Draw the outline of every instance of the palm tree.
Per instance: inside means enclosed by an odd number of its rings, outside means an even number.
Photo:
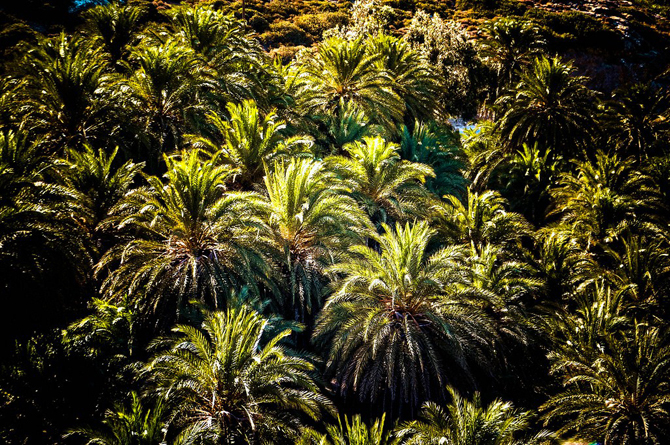
[[[670,397],[670,349],[665,332],[660,328],[636,322],[633,327],[618,336],[616,331],[604,331],[596,350],[589,345],[578,345],[587,348],[588,353],[579,357],[558,355],[553,369],[564,378],[564,391],[553,397],[541,407],[545,414],[545,423],[559,426],[558,434],[573,434],[580,438],[597,441],[609,445],[624,443],[648,445],[665,443],[668,439],[668,401]]]
[[[354,196],[375,223],[388,223],[396,220],[403,221],[421,216],[429,205],[429,192],[422,186],[427,177],[434,176],[432,169],[425,165],[402,160],[398,153],[398,146],[379,137],[366,137],[361,141],[346,145],[344,149],[348,156],[336,156],[327,158],[325,162],[347,182]]]
[[[90,145],[85,144],[82,150],[68,150],[62,171],[63,181],[67,186],[78,193],[79,204],[81,211],[80,222],[85,228],[99,251],[103,251],[110,246],[114,236],[111,229],[107,223],[107,218],[111,216],[111,212],[127,193],[131,191],[145,163],[134,163],[129,160],[115,169],[114,162],[118,152],[118,148],[108,155],[101,149],[96,152]]]
[[[594,118],[594,95],[583,84],[584,78],[573,76],[574,69],[571,63],[564,63],[560,58],[547,58],[543,56],[534,60],[530,66],[521,73],[520,81],[516,87],[499,97],[496,103],[500,108],[501,117],[497,124],[497,128],[501,133],[504,146],[509,150],[519,149],[524,142],[530,145],[537,143],[544,149],[553,149],[559,154],[574,154],[585,148],[596,129]]]
[[[207,83],[206,77],[202,73],[201,65],[190,49],[182,45],[178,40],[171,39],[162,44],[153,45],[147,44],[132,49],[131,60],[138,68],[124,84],[130,93],[127,106],[136,114],[139,121],[140,133],[145,140],[139,141],[149,149],[144,156],[151,171],[155,172],[162,153],[168,153],[179,147],[188,117],[203,104],[202,93]]]
[[[637,171],[631,158],[621,159],[615,155],[609,156],[603,153],[598,153],[594,163],[586,161],[577,163],[577,171],[563,174],[560,178],[558,186],[550,191],[554,200],[554,207],[550,215],[557,215],[561,217],[561,223],[569,228],[575,237],[581,240],[584,246],[592,246],[601,242],[607,243],[617,239],[623,232],[650,219],[647,215],[656,205],[654,193],[650,186],[649,178]]]
[[[86,27],[89,33],[99,40],[105,51],[110,57],[112,64],[125,59],[128,54],[128,47],[133,41],[140,26],[144,13],[142,9],[134,6],[124,5],[119,2],[113,1],[107,4],[94,7],[85,12],[86,22]]]
[[[496,72],[496,82],[494,94],[494,99],[506,88],[515,84],[518,77],[518,73],[522,67],[527,66],[546,44],[540,33],[539,28],[531,22],[507,17],[486,23],[483,28],[484,35],[480,43],[482,54],[494,68]]]
[[[132,392],[129,407],[118,404],[113,408],[105,412],[104,428],[97,429],[93,428],[82,428],[73,430],[66,434],[65,437],[78,436],[85,438],[87,445],[158,445],[165,443],[166,429],[169,413],[165,403],[161,399],[153,406],[149,408],[145,407],[137,393]]]
[[[344,395],[356,394],[361,401],[369,401],[385,411],[411,412],[430,397],[444,398],[444,383],[449,380],[467,381],[469,377],[466,356],[480,354],[484,335],[480,311],[466,301],[452,298],[449,286],[460,280],[463,249],[451,246],[432,253],[428,247],[435,234],[424,221],[413,226],[396,224],[395,231],[384,224],[385,233],[374,237],[380,249],[359,245],[351,248],[351,258],[332,267],[330,272],[341,278],[333,284],[335,292],[328,300],[319,317],[315,332],[315,342],[327,348],[327,375],[332,375],[337,391]]]
[[[531,424],[532,416],[530,412],[523,412],[514,408],[511,403],[506,403],[498,398],[485,407],[482,402],[480,395],[476,393],[471,401],[460,396],[456,390],[450,387],[451,402],[444,408],[432,402],[427,402],[422,408],[420,419],[402,424],[397,431],[397,435],[403,439],[403,444],[412,445],[418,444],[433,445],[447,444],[452,445],[516,445],[549,444],[552,436],[545,432],[523,439],[519,439],[520,434],[528,434]]]
[[[380,34],[368,40],[368,52],[377,58],[376,62],[380,72],[387,72],[394,81],[394,90],[405,103],[405,122],[411,124],[415,121],[426,121],[434,119],[439,105],[435,98],[439,91],[438,87],[437,76],[419,53],[412,49],[408,43],[398,38],[383,34]]]
[[[216,443],[234,444],[243,442],[252,444],[271,443],[282,438],[297,438],[302,422],[302,414],[317,420],[322,413],[335,411],[330,402],[318,392],[318,387],[311,376],[314,366],[309,360],[287,350],[280,342],[290,334],[289,329],[272,338],[265,344],[259,344],[268,322],[250,309],[243,308],[222,312],[213,312],[206,316],[201,329],[181,324],[173,329],[177,337],[160,341],[154,346],[166,348],[157,353],[146,368],[150,382],[155,385],[159,394],[169,396],[178,407],[177,421],[180,425],[195,427],[207,431],[216,437]]]
[[[208,120],[220,135],[223,142],[219,144],[211,139],[199,138],[195,141],[195,147],[205,147],[212,155],[212,162],[231,166],[234,170],[234,182],[241,188],[248,188],[258,182],[262,176],[265,165],[272,165],[276,159],[301,151],[307,152],[312,142],[304,137],[286,137],[286,123],[278,118],[274,110],[263,117],[254,101],[246,100],[239,105],[228,103],[226,107],[231,118],[225,120],[214,113],[208,113]]]
[[[405,109],[402,98],[394,91],[395,84],[391,76],[384,70],[380,70],[377,63],[382,57],[378,54],[370,54],[364,41],[360,38],[352,41],[334,37],[321,43],[313,57],[306,61],[300,80],[302,87],[298,95],[299,104],[308,112],[314,114],[319,113],[336,115],[342,103],[352,102],[376,123],[381,124],[388,128],[394,128],[402,119]]]
[[[187,299],[195,299],[216,308],[225,306],[229,291],[245,285],[253,286],[269,272],[260,251],[263,243],[262,235],[266,230],[258,215],[264,210],[260,197],[253,193],[224,193],[224,187],[230,175],[229,169],[200,161],[198,151],[191,151],[178,158],[164,158],[168,168],[166,184],[155,177],[147,177],[148,187],[136,189],[116,208],[114,221],[120,229],[128,228],[136,231],[134,237],[108,251],[97,266],[98,273],[105,278],[102,288],[107,297],[120,298],[128,296],[139,301],[142,316],[155,314],[154,322],[158,325],[169,325],[182,310]]]
[[[289,163],[278,162],[273,171],[268,171],[265,178],[267,194],[266,200],[269,211],[268,221],[277,255],[277,261],[282,270],[285,292],[278,304],[286,318],[306,322],[308,314],[314,314],[320,306],[325,280],[324,269],[342,256],[350,245],[362,241],[371,228],[369,221],[353,199],[345,194],[346,190],[331,171],[326,170],[322,162],[293,158]]]
[[[400,444],[398,440],[394,438],[391,431],[385,431],[385,415],[379,419],[375,419],[372,425],[368,425],[361,420],[361,415],[355,415],[351,419],[345,415],[343,424],[342,419],[338,417],[338,425],[330,424],[326,426],[326,433],[324,434],[311,429],[307,429],[302,433],[302,437],[298,445],[395,445]]]
[[[670,94],[666,91],[651,84],[637,84],[625,89],[618,89],[613,96],[613,101],[608,104],[608,118],[610,126],[610,139],[623,155],[635,155],[639,160],[650,155],[663,153],[663,149],[668,147],[666,140],[670,127]]]
[[[103,135],[103,130],[110,134],[110,125],[108,111],[113,104],[102,94],[114,79],[105,73],[109,66],[108,61],[102,50],[84,38],[62,34],[52,39],[43,38],[26,52],[21,65],[26,72],[26,88],[27,100],[25,106],[30,122],[34,129],[44,136],[51,150],[61,150],[66,146],[75,146],[92,138]]]
[[[403,159],[416,163],[426,164],[432,168],[435,173],[434,177],[426,177],[426,188],[439,196],[447,194],[460,196],[465,192],[466,182],[463,173],[465,165],[459,154],[460,149],[458,135],[446,128],[433,123],[428,124],[416,121],[412,131],[406,126],[402,127],[400,154]]]
[[[533,227],[519,214],[507,211],[507,202],[498,192],[491,190],[479,193],[469,189],[462,202],[453,195],[446,196],[446,201],[438,203],[433,207],[433,221],[439,233],[446,242],[463,243],[469,243],[475,251],[479,252],[487,244],[496,244],[517,250],[522,248],[521,241],[524,237],[531,236]]]

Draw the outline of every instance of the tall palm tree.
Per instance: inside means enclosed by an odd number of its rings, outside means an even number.
[[[403,439],[403,443],[409,445],[421,444],[432,445],[448,444],[453,445],[494,445],[549,444],[551,438],[550,434],[543,432],[531,437],[528,433],[531,426],[532,416],[530,412],[523,412],[514,408],[512,404],[497,399],[485,406],[482,402],[480,394],[476,393],[471,401],[464,398],[454,389],[449,387],[451,402],[444,408],[432,402],[425,403],[420,414],[421,419],[402,424],[397,431],[397,435]],[[528,436],[522,440],[519,436],[523,434]]]
[[[417,51],[413,50],[407,42],[395,37],[384,34],[380,34],[368,40],[368,52],[377,58],[376,62],[380,71],[387,72],[394,81],[394,90],[405,103],[405,121],[411,125],[415,120],[426,121],[434,119],[439,105],[434,99],[439,90],[437,76]]]
[[[316,420],[324,413],[335,411],[330,401],[319,393],[317,385],[311,376],[314,366],[309,360],[286,349],[281,343],[290,334],[289,329],[277,335],[264,344],[260,343],[267,321],[246,307],[225,312],[214,312],[207,315],[200,329],[182,324],[173,329],[177,336],[157,343],[159,350],[147,366],[149,381],[156,387],[159,394],[168,395],[175,401],[178,408],[177,423],[186,426],[195,426],[215,436],[217,443],[235,444],[241,442],[254,444],[269,443],[288,438],[297,439],[304,415]]]
[[[621,233],[643,222],[649,222],[649,214],[657,204],[649,179],[634,168],[633,158],[621,159],[615,155],[609,156],[603,153],[598,153],[594,162],[577,162],[577,171],[563,174],[559,180],[558,187],[551,190],[554,201],[554,207],[551,214],[561,216],[561,223],[569,227],[575,237],[581,240],[585,246],[591,246],[601,242],[611,242],[619,237]]]
[[[177,39],[169,39],[166,43],[154,45],[146,44],[134,48],[130,58],[137,68],[130,78],[126,81],[124,87],[129,91],[127,107],[131,108],[138,119],[142,139],[148,139],[139,141],[147,147],[148,153],[144,154],[151,172],[155,172],[162,153],[169,153],[180,146],[189,115],[199,109],[203,102],[202,94],[207,84],[207,79],[202,73],[201,65],[190,49],[184,46]]]
[[[165,157],[168,168],[165,184],[156,177],[147,177],[148,186],[134,190],[116,209],[115,222],[119,228],[135,229],[135,236],[108,251],[97,266],[97,271],[105,279],[102,288],[107,296],[117,298],[128,296],[138,300],[143,315],[157,315],[153,320],[157,325],[169,325],[181,311],[187,299],[195,299],[216,308],[225,306],[229,291],[244,285],[253,286],[268,273],[267,266],[260,252],[265,228],[258,214],[264,209],[260,197],[252,193],[224,193],[225,185],[231,174],[226,168],[200,161],[198,150],[182,154],[181,159]]]
[[[463,248],[449,247],[433,252],[428,248],[435,234],[424,221],[413,226],[397,224],[394,230],[384,224],[385,234],[375,236],[379,250],[360,245],[351,248],[351,258],[332,267],[330,271],[340,278],[334,285],[335,292],[328,300],[319,317],[315,332],[315,342],[327,347],[327,375],[332,375],[337,391],[345,395],[355,394],[362,401],[369,401],[384,411],[411,412],[428,398],[444,399],[444,385],[446,381],[468,381],[467,355],[481,352],[484,334],[480,311],[466,301],[453,298],[449,286],[460,280]]]
[[[110,125],[108,112],[112,104],[103,94],[114,78],[106,74],[109,67],[108,60],[101,49],[86,39],[62,33],[53,39],[44,38],[26,52],[21,65],[26,72],[26,88],[27,100],[25,105],[32,127],[45,136],[51,150],[61,150],[66,146],[73,146],[97,136],[102,136],[103,130],[110,132]]]
[[[583,85],[584,78],[573,76],[574,69],[571,63],[566,63],[558,58],[548,58],[541,56],[533,61],[531,65],[521,73],[520,81],[515,87],[499,97],[496,103],[500,108],[500,119],[497,124],[504,145],[509,150],[519,149],[524,142],[530,144],[538,143],[542,149],[553,149],[559,154],[572,155],[585,148],[596,129],[594,118],[594,106],[595,98],[592,92]]]
[[[447,242],[468,243],[478,252],[487,244],[498,244],[514,250],[522,249],[521,240],[532,234],[532,228],[522,215],[507,211],[507,202],[498,192],[491,190],[479,193],[469,189],[462,202],[453,195],[446,196],[446,201],[438,203],[433,207],[433,220],[438,232]]]
[[[555,371],[563,377],[565,390],[553,397],[541,408],[545,414],[545,423],[559,426],[558,434],[572,434],[587,440],[594,440],[605,444],[634,443],[644,445],[660,444],[668,441],[668,401],[670,397],[670,348],[666,333],[660,328],[636,322],[633,327],[620,335],[606,331],[596,349],[588,348],[589,353],[582,357],[564,356],[559,355],[555,363]]]
[[[344,147],[347,156],[335,156],[326,159],[326,163],[344,179],[350,187],[354,196],[361,204],[373,221],[378,224],[397,220],[401,221],[416,218],[422,215],[430,202],[428,191],[422,186],[427,177],[435,176],[432,169],[426,165],[402,160],[398,152],[399,147],[380,138],[365,137],[362,142],[357,141]]]
[[[129,5],[124,5],[116,1],[112,1],[105,5],[101,5],[88,9],[85,13],[87,31],[100,41],[105,51],[110,57],[112,64],[124,59],[128,54],[128,46],[132,43],[140,27],[144,12],[141,8]]]
[[[353,102],[375,122],[393,129],[402,119],[405,109],[402,98],[394,90],[395,84],[389,73],[380,69],[377,63],[382,56],[378,54],[370,54],[363,39],[348,41],[341,38],[333,37],[321,43],[313,57],[307,60],[300,81],[302,87],[298,96],[299,104],[310,113],[337,114],[342,102]]]
[[[279,119],[274,110],[263,117],[254,100],[245,100],[240,104],[228,103],[226,107],[230,117],[224,120],[215,113],[208,113],[208,120],[221,136],[222,144],[207,138],[198,138],[195,142],[195,147],[205,147],[212,155],[212,162],[231,166],[234,170],[234,183],[238,183],[240,188],[248,188],[256,183],[261,179],[265,165],[272,165],[276,159],[301,151],[309,153],[308,149],[311,145],[311,141],[304,137],[288,137],[285,132],[286,122]]]
[[[285,317],[303,322],[308,321],[307,314],[314,314],[321,305],[323,289],[325,282],[324,269],[342,256],[350,245],[362,241],[370,230],[370,222],[354,200],[345,194],[346,190],[334,174],[326,169],[323,163],[305,159],[293,159],[287,163],[280,162],[266,174],[265,183],[267,194],[266,200],[269,211],[268,221],[274,246],[283,276],[285,293],[278,303]]]
[[[494,99],[506,88],[515,84],[518,77],[519,70],[530,63],[532,59],[546,44],[541,35],[539,28],[531,22],[507,17],[486,23],[483,28],[483,37],[480,43],[482,54],[496,71],[496,82]]]

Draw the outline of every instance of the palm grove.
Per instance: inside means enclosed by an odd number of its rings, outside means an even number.
[[[417,11],[403,38],[387,35],[379,5],[368,0],[355,3],[348,26],[328,31],[322,42],[287,62],[272,60],[240,21],[207,7],[174,7],[149,17],[145,9],[115,3],[86,10],[81,29],[23,43],[0,81],[0,265],[3,297],[0,435],[4,443],[173,444],[550,444],[571,438],[608,444],[661,444],[670,441],[669,249],[670,245],[670,104],[667,90],[653,82],[623,86],[611,96],[589,90],[570,62],[551,55],[540,31],[527,22],[504,18],[488,23],[475,41],[452,23]],[[460,135],[446,118],[478,112],[490,118]]]

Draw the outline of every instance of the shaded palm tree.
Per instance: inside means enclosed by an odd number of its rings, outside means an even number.
[[[496,399],[486,406],[482,403],[480,395],[476,393],[471,401],[464,398],[458,394],[456,390],[450,387],[451,402],[444,408],[432,402],[425,403],[420,414],[421,419],[402,424],[397,430],[397,435],[403,439],[403,443],[409,445],[419,444],[434,445],[448,444],[453,445],[495,445],[548,444],[552,443],[550,433],[543,432],[532,437],[528,432],[531,426],[532,416],[530,412],[523,412],[514,408],[512,404]],[[526,438],[519,438],[525,434]]]
[[[353,198],[346,195],[346,190],[334,174],[326,169],[323,163],[305,159],[293,159],[287,163],[280,162],[265,176],[265,186],[267,191],[268,221],[278,262],[282,270],[284,295],[280,296],[279,306],[285,317],[303,322],[320,307],[325,280],[324,269],[343,255],[351,244],[361,242],[371,228],[370,223]]]
[[[487,244],[496,244],[517,250],[522,248],[521,244],[522,238],[532,235],[532,226],[519,214],[507,211],[507,202],[498,192],[490,190],[480,193],[473,191],[469,189],[462,202],[453,195],[446,196],[446,201],[436,204],[433,208],[433,222],[439,233],[446,242],[469,243],[475,251],[479,252]]]
[[[670,347],[663,329],[635,322],[633,327],[619,336],[616,331],[605,331],[595,349],[590,345],[577,345],[587,348],[587,353],[579,357],[558,355],[555,364],[555,372],[562,376],[565,389],[542,406],[546,424],[557,425],[559,434],[572,434],[587,440],[594,440],[606,444],[633,443],[645,445],[665,443],[668,439],[668,401],[670,397]]]
[[[317,420],[324,412],[334,412],[331,402],[319,393],[317,385],[311,376],[314,366],[309,360],[286,349],[281,343],[291,332],[286,330],[263,344],[259,343],[268,322],[250,309],[242,308],[225,312],[213,312],[206,316],[201,329],[181,324],[173,329],[177,337],[156,342],[155,347],[161,348],[147,366],[147,376],[160,395],[168,395],[175,401],[178,408],[177,423],[181,426],[196,427],[215,437],[217,443],[272,443],[278,440],[297,437],[302,424],[303,414]]]
[[[207,78],[202,73],[202,67],[192,50],[184,46],[177,39],[171,39],[164,43],[153,45],[147,44],[134,48],[131,54],[131,61],[137,66],[136,70],[124,84],[128,91],[126,106],[133,110],[140,128],[140,142],[148,151],[142,156],[147,159],[149,170],[155,172],[162,153],[168,153],[179,147],[190,115],[200,108],[203,102],[202,94],[207,84]]]
[[[200,160],[197,150],[182,154],[181,159],[165,157],[168,168],[166,184],[155,177],[147,177],[148,186],[134,190],[115,210],[114,221],[118,227],[135,230],[135,236],[108,251],[97,266],[98,273],[105,279],[102,288],[107,297],[120,298],[128,296],[139,301],[140,311],[144,316],[156,314],[152,321],[161,326],[168,326],[180,312],[188,299],[195,299],[216,308],[225,306],[229,291],[244,285],[255,286],[256,279],[268,274],[267,265],[258,249],[263,243],[264,226],[258,215],[263,207],[259,196],[252,193],[224,193],[225,184],[231,174],[229,170]]]
[[[592,246],[600,242],[611,242],[619,237],[621,233],[649,220],[648,214],[656,205],[656,200],[648,178],[635,169],[632,158],[622,159],[615,155],[609,156],[603,153],[598,153],[594,163],[586,161],[577,163],[577,171],[563,174],[559,180],[558,187],[552,189],[551,193],[554,200],[554,207],[550,214],[560,216],[562,224],[568,227],[576,238],[580,239],[585,246]]]
[[[337,114],[342,103],[352,102],[368,115],[374,122],[393,129],[402,119],[405,109],[402,98],[394,90],[395,84],[391,76],[384,70],[379,69],[377,62],[381,59],[381,55],[370,54],[364,41],[360,38],[352,41],[334,37],[321,43],[313,57],[307,60],[300,78],[301,87],[298,97],[299,104],[309,113]]]
[[[412,131],[406,126],[402,126],[400,156],[407,161],[429,165],[433,170],[436,176],[426,178],[426,188],[439,196],[447,194],[461,196],[465,191],[467,182],[463,175],[465,165],[459,153],[460,149],[458,137],[456,133],[434,123],[430,124],[416,122]]]
[[[84,13],[86,20],[86,29],[92,36],[100,42],[105,51],[109,56],[112,63],[115,63],[121,60],[125,60],[128,54],[128,46],[132,44],[140,27],[144,12],[141,8],[134,6],[121,4],[120,2],[112,1],[107,4],[94,7],[89,9]]]
[[[417,121],[425,121],[434,119],[439,105],[435,98],[439,91],[437,76],[417,51],[413,50],[407,42],[395,37],[384,34],[380,34],[368,40],[367,44],[369,53],[375,57],[380,72],[387,72],[394,82],[394,90],[404,102],[405,108],[405,121],[410,125]]]
[[[356,142],[343,147],[348,156],[338,156],[327,158],[326,162],[349,186],[353,195],[376,224],[413,219],[421,216],[429,205],[430,199],[428,191],[422,186],[427,177],[435,176],[432,169],[426,165],[402,160],[398,152],[399,147],[380,138],[365,137],[362,142]]]
[[[106,94],[113,78],[105,72],[109,69],[108,60],[101,49],[86,39],[61,33],[59,36],[51,39],[43,38],[25,53],[21,66],[26,71],[26,100],[25,107],[30,123],[36,131],[44,135],[50,149],[61,150],[66,146],[75,146],[92,138],[111,132],[108,112],[113,103]]]
[[[493,98],[499,96],[503,89],[516,84],[519,70],[530,63],[546,44],[541,35],[539,28],[531,22],[507,17],[486,23],[483,27],[483,38],[479,41],[482,54],[493,67],[496,73],[496,84]]]
[[[466,301],[453,298],[449,286],[460,280],[460,267],[465,258],[460,247],[448,247],[431,253],[428,246],[435,233],[424,221],[413,226],[396,224],[395,231],[384,224],[385,233],[375,237],[379,250],[359,245],[351,248],[352,258],[337,264],[330,269],[339,278],[334,285],[335,292],[328,300],[319,317],[315,332],[315,342],[327,347],[327,375],[332,375],[337,391],[344,395],[355,394],[362,401],[370,401],[386,412],[411,412],[429,398],[445,399],[444,386],[446,381],[467,381],[469,377],[467,355],[480,353],[486,335],[480,312]]]
[[[245,100],[240,104],[228,103],[226,107],[230,117],[224,120],[215,113],[208,114],[208,120],[221,136],[222,144],[211,139],[199,138],[195,141],[195,146],[205,148],[212,156],[213,163],[232,166],[234,176],[233,183],[237,183],[240,188],[248,188],[260,180],[264,172],[265,165],[272,165],[276,159],[303,151],[308,154],[311,142],[308,138],[296,136],[290,138],[286,134],[286,123],[282,120],[272,111],[263,117],[255,102],[251,100]]]
[[[497,124],[504,146],[508,149],[519,149],[524,142],[530,145],[537,143],[544,149],[553,149],[559,154],[574,154],[585,148],[588,142],[595,132],[596,128],[593,116],[595,98],[592,92],[583,85],[584,78],[573,76],[574,69],[571,63],[564,63],[560,58],[547,58],[543,56],[534,60],[528,68],[522,71],[518,85],[501,96],[496,103],[500,108],[500,119]]]

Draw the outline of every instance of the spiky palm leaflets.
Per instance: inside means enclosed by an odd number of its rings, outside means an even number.
[[[374,123],[381,124],[388,128],[394,128],[402,119],[405,109],[402,98],[395,92],[395,82],[389,73],[379,68],[378,63],[381,59],[380,54],[370,54],[363,38],[350,41],[334,37],[321,43],[313,57],[307,60],[300,78],[301,89],[297,97],[300,105],[310,114],[337,114],[342,102],[352,102],[369,116]]]
[[[398,146],[379,137],[366,137],[361,141],[346,145],[344,149],[348,156],[339,156],[327,158],[325,162],[345,180],[351,189],[353,196],[359,201],[370,217],[377,224],[414,219],[423,215],[430,201],[429,192],[422,186],[427,177],[435,176],[430,166],[403,160],[399,157]]]
[[[503,445],[540,444],[545,439],[549,439],[549,434],[543,433],[531,438],[519,439],[520,433],[526,432],[531,424],[532,417],[530,412],[524,412],[514,408],[512,404],[497,399],[487,405],[482,404],[480,393],[475,394],[472,400],[465,399],[454,389],[449,387],[451,401],[445,408],[433,402],[426,403],[422,408],[419,420],[402,424],[397,431],[397,435],[403,439],[403,443],[409,445],[440,445],[444,444],[455,445],[481,445],[490,444]]]
[[[108,120],[111,116],[109,112],[114,105],[107,96],[112,92],[107,88],[114,79],[105,73],[109,67],[107,59],[101,49],[86,39],[61,33],[58,37],[41,39],[38,44],[27,51],[21,63],[21,67],[26,73],[26,101],[23,107],[33,129],[43,134],[50,150],[61,150],[66,146],[74,146],[97,136],[102,137],[105,131],[109,134],[113,124]]]
[[[416,121],[412,131],[406,126],[402,126],[400,156],[407,161],[429,165],[433,170],[436,176],[426,178],[426,188],[441,197],[446,194],[461,196],[465,191],[467,182],[463,175],[465,165],[459,154],[459,142],[457,134],[436,124],[427,124]]]
[[[240,104],[228,103],[226,108],[230,117],[224,120],[215,113],[208,114],[208,120],[220,135],[222,140],[220,144],[211,139],[201,138],[197,139],[195,145],[205,147],[212,157],[212,163],[228,165],[233,169],[234,178],[233,182],[242,187],[248,188],[260,181],[266,165],[272,166],[274,161],[283,156],[288,156],[300,150],[307,151],[312,142],[304,137],[288,137],[285,132],[286,122],[279,119],[274,110],[263,116],[254,101],[246,100]]]
[[[254,286],[257,278],[265,276],[268,270],[261,254],[263,224],[258,216],[262,209],[260,197],[252,193],[239,193],[225,192],[225,183],[231,173],[223,167],[200,161],[198,151],[182,154],[182,159],[166,158],[167,170],[165,183],[156,177],[147,177],[148,186],[134,190],[116,209],[116,222],[119,228],[134,229],[136,236],[108,251],[96,268],[105,279],[102,290],[108,297],[117,298],[129,296],[139,302],[142,314],[161,326],[170,325],[190,298],[217,308],[225,306],[229,291],[247,284]]]
[[[286,318],[310,322],[308,315],[313,314],[321,307],[325,280],[324,269],[342,256],[350,245],[362,241],[370,227],[370,223],[353,198],[346,195],[346,190],[334,174],[326,169],[323,163],[307,159],[293,159],[287,163],[277,163],[273,170],[268,171],[265,181],[269,214],[267,223],[271,230],[277,261],[281,268],[283,276],[283,291],[278,304]]]
[[[469,377],[466,356],[481,353],[482,317],[478,310],[465,300],[453,298],[449,286],[460,279],[460,266],[464,260],[462,248],[450,247],[432,252],[427,247],[436,233],[423,222],[415,225],[396,225],[395,231],[384,225],[385,233],[375,237],[379,250],[360,245],[351,248],[352,259],[334,265],[331,270],[339,278],[334,285],[335,292],[328,300],[319,317],[314,341],[327,347],[327,375],[332,376],[338,392],[374,403],[383,411],[412,412],[428,399],[444,399],[444,384],[448,381],[466,381]]]
[[[501,134],[503,145],[509,150],[519,149],[524,142],[530,144],[538,143],[541,148],[555,150],[558,154],[573,155],[586,148],[588,142],[596,130],[593,116],[595,99],[593,93],[583,85],[583,78],[573,76],[574,69],[571,63],[566,63],[558,58],[548,58],[543,56],[534,60],[531,65],[521,73],[520,82],[497,100],[496,104],[500,107],[501,118],[496,125]]]
[[[588,440],[594,440],[606,444],[634,443],[648,445],[665,443],[668,439],[668,403],[670,399],[670,349],[666,333],[661,328],[635,322],[629,329],[613,329],[609,326],[597,330],[597,338],[587,337],[578,330],[582,317],[577,317],[578,326],[573,326],[569,342],[554,354],[554,371],[563,378],[564,390],[550,399],[542,408],[545,415],[545,423],[558,427],[558,434],[569,434]],[[622,315],[614,311],[594,313],[594,322],[611,320],[622,319]],[[629,320],[623,319],[622,323],[629,324]],[[593,306],[602,304],[596,301]],[[575,350],[584,352],[575,354]]]
[[[304,416],[318,419],[325,412],[333,410],[330,402],[318,392],[318,387],[311,376],[314,366],[309,360],[286,349],[281,343],[290,334],[289,330],[276,335],[266,343],[260,343],[267,321],[249,309],[241,308],[224,312],[213,312],[207,316],[200,329],[184,325],[174,328],[177,337],[159,342],[156,347],[161,347],[147,367],[148,377],[159,393],[170,396],[178,410],[178,425],[196,427],[215,437],[217,443],[236,444],[242,441],[253,444],[272,443],[289,438],[297,438]]]

